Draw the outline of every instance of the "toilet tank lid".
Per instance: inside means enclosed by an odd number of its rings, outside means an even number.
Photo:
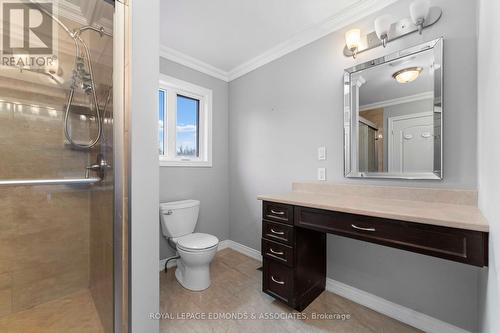
[[[177,201],[164,203],[160,203],[160,211],[177,209],[181,209],[195,207],[200,205],[200,201],[196,200],[183,200],[181,201]]]

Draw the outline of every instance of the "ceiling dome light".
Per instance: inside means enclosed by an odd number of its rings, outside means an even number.
[[[410,67],[398,71],[393,74],[392,76],[397,82],[402,83],[408,83],[413,81],[417,79],[423,69],[422,67]]]

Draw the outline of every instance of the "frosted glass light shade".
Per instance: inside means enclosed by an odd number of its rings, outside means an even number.
[[[384,15],[377,17],[374,22],[375,30],[375,31],[379,39],[381,39],[386,38],[390,30],[393,20],[391,16],[389,15]]]
[[[359,48],[361,40],[361,33],[360,29],[352,29],[348,31],[347,31],[345,35],[345,39],[347,47],[350,50],[356,50]]]
[[[409,8],[410,10],[410,15],[412,20],[415,25],[420,24],[424,21],[428,14],[430,9],[430,0],[416,0],[411,3]]]
[[[417,79],[423,69],[422,67],[409,67],[411,68],[406,68],[399,71],[393,74],[393,78],[398,82],[403,84],[411,82]]]

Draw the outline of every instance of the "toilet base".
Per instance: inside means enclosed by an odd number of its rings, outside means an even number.
[[[210,271],[210,263],[215,255],[217,247],[206,251],[202,254],[200,253],[196,254],[182,251],[183,250],[178,250],[181,258],[177,260],[177,267],[175,273],[176,280],[185,288],[192,291],[201,291],[206,289],[211,286]]]

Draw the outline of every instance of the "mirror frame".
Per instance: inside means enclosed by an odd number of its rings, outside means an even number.
[[[443,114],[444,110],[443,99],[443,68],[444,66],[443,41],[442,37],[414,46],[410,47],[370,61],[345,69],[344,74],[344,176],[347,178],[375,178],[402,179],[443,180]],[[352,170],[354,164],[351,158],[354,152],[352,148],[353,142],[357,143],[359,140],[353,136],[357,135],[357,131],[352,130],[353,124],[357,124],[359,103],[357,94],[357,90],[352,89],[351,75],[370,68],[383,65],[401,58],[427,51],[434,50],[434,54],[441,60],[441,65],[439,71],[435,70],[434,85],[434,114],[439,113],[440,125],[440,170],[436,170],[426,173],[391,174],[386,172],[360,172],[357,170]],[[355,152],[357,155],[357,148]]]

